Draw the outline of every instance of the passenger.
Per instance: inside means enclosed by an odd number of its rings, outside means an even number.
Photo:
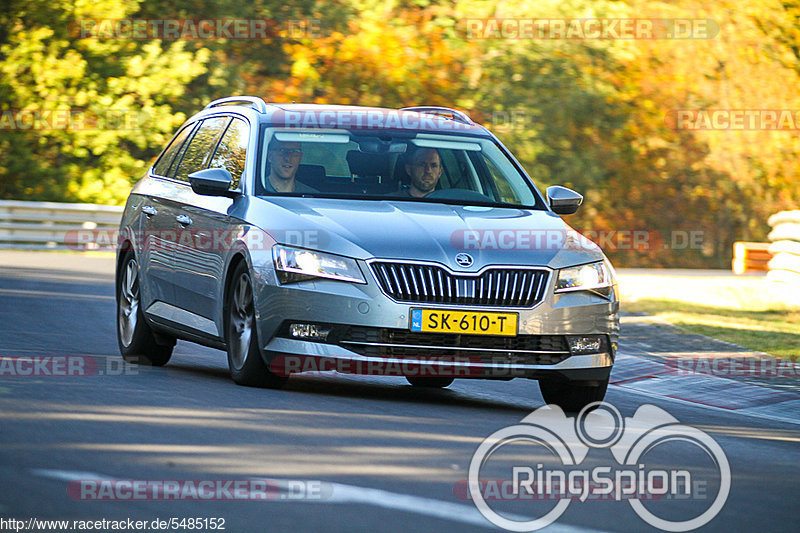
[[[264,184],[265,188],[268,192],[291,193],[312,193],[319,192],[295,179],[303,155],[301,144],[297,142],[284,142],[273,139],[268,146],[267,160],[269,164],[269,173]]]

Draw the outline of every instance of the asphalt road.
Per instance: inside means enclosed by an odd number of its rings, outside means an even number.
[[[171,362],[161,369],[122,365],[116,346],[112,258],[57,254],[21,255],[0,252],[0,363],[0,437],[0,530],[14,529],[10,519],[107,520],[144,520],[151,526],[154,519],[224,518],[224,531],[496,531],[462,492],[473,453],[483,440],[497,430],[514,424],[544,404],[535,382],[458,381],[446,390],[424,391],[410,387],[402,378],[323,376],[295,377],[280,391],[238,387],[228,377],[224,353],[179,341]],[[629,418],[644,404],[660,407],[681,423],[704,431],[722,448],[730,466],[730,493],[719,514],[701,529],[713,531],[798,531],[796,507],[800,492],[800,397],[795,392],[707,377],[673,376],[660,380],[651,379],[653,359],[641,348],[649,330],[639,323],[635,341],[623,336],[619,369],[605,399]],[[95,501],[97,487],[121,487],[120,480],[240,481],[269,479],[270,499],[200,501],[189,494],[179,501],[135,498]],[[688,498],[662,499],[647,504],[648,509],[670,520],[687,520],[710,505],[721,477],[709,457],[695,446],[677,442],[652,451],[647,460],[665,470],[687,470],[702,483]],[[626,501],[573,501],[550,529],[568,531],[639,531],[652,529]],[[508,479],[511,464],[535,465],[549,462],[546,450],[519,442],[487,463],[486,478]],[[79,376],[50,375],[42,368],[28,376],[20,361],[46,357],[79,365]],[[536,518],[554,507],[553,501],[505,501],[492,504],[509,516]],[[583,465],[595,467],[616,464],[608,449],[592,449]],[[731,402],[739,394],[745,404],[717,405],[714,398]],[[696,382],[705,392],[702,401],[693,397]],[[82,496],[76,486],[91,487]]]

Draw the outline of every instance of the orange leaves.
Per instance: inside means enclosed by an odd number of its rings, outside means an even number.
[[[361,12],[358,17],[348,22],[347,32],[332,32],[328,35],[312,39],[306,39],[287,47],[288,60],[291,64],[289,79],[272,81],[271,86],[306,101],[366,105],[396,106],[431,101],[432,97],[442,102],[453,98],[464,88],[459,85],[467,69],[465,60],[446,39],[444,29],[434,22],[437,10],[430,8],[398,10],[391,12]]]

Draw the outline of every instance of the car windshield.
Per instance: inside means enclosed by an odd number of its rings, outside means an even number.
[[[341,130],[264,129],[255,194],[263,196],[279,194],[378,200],[397,199],[412,201],[430,201],[468,205],[509,206],[544,209],[543,202],[528,179],[517,168],[492,139],[460,135],[394,132],[390,134]]]

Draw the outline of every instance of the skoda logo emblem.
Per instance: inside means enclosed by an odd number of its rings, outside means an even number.
[[[472,256],[466,253],[460,253],[455,256],[455,260],[458,265],[465,268],[469,267],[473,264],[473,260]]]

